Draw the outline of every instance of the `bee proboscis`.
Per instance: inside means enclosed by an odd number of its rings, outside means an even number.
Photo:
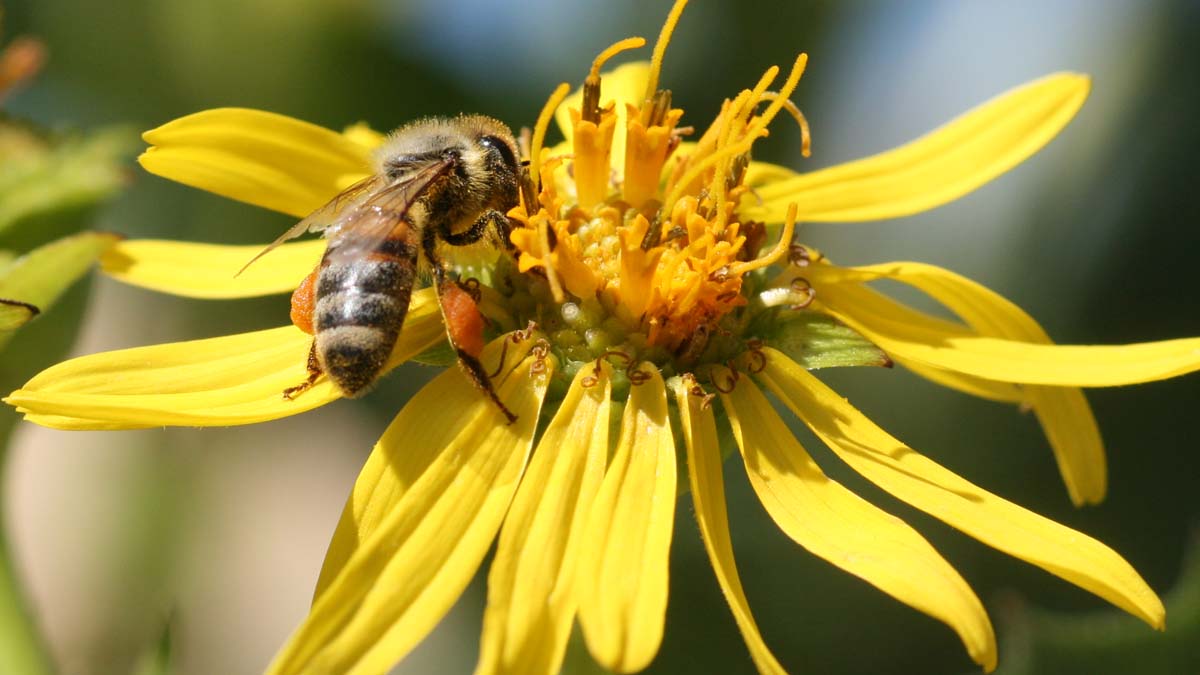
[[[317,268],[292,295],[292,320],[314,337],[307,364],[307,380],[282,392],[289,399],[311,387],[323,373],[350,398],[362,396],[380,375],[398,339],[421,261],[429,265],[451,344],[466,375],[491,398],[511,423],[516,417],[499,398],[481,362],[483,320],[467,290],[450,277],[440,251],[441,245],[462,246],[479,242],[491,230],[507,245],[507,211],[518,203],[521,167],[513,134],[502,122],[478,114],[449,118],[433,118],[409,124],[393,132],[375,155],[375,174],[351,186],[283,234],[254,260],[285,241],[309,232],[323,231],[329,244]]]

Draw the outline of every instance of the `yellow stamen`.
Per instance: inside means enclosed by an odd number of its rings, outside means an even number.
[[[771,265],[780,260],[789,252],[795,229],[795,223],[797,215],[797,206],[794,202],[788,206],[786,219],[778,242],[771,252],[754,260],[747,262],[736,262],[730,265],[730,272],[734,275],[739,276],[750,271]]]
[[[777,77],[780,70],[778,66],[773,65],[766,70],[752,91],[752,101],[757,102],[761,100],[767,88],[770,84]]]
[[[653,50],[650,70],[644,100],[649,101],[657,91],[658,81],[665,50],[670,40],[673,31],[683,11],[687,4],[687,0],[676,0],[659,35]],[[649,106],[643,106],[643,117],[649,114]],[[643,124],[648,126],[651,120],[643,118]]]
[[[726,224],[726,211],[724,207],[726,192],[726,182],[725,178],[729,171],[729,165],[732,160],[732,156],[726,155],[720,160],[714,173],[712,182],[709,189],[716,207],[716,220],[713,231],[719,233],[724,231]],[[724,117],[721,121],[721,127],[718,133],[718,147],[724,147],[731,143],[741,120],[739,115]],[[734,100],[731,106],[731,110],[740,110],[739,106],[745,106],[745,102],[752,99],[753,92],[744,90]]]
[[[771,104],[758,119],[753,122],[748,133],[756,132],[765,128],[773,119],[796,88],[807,64],[807,54],[801,53],[796,59],[787,79]]]
[[[789,99],[784,99],[783,104],[783,109],[787,111],[795,120],[800,128],[802,136],[802,145],[801,150],[802,156],[807,158],[811,156],[811,138],[809,125],[805,116],[795,103]],[[773,100],[779,97],[778,92],[764,92],[761,96],[761,100]]]
[[[534,130],[530,153],[530,175],[540,181],[541,151],[549,124],[555,111],[568,94],[570,90],[570,85],[564,82],[559,85],[550,96],[539,115]]]
[[[583,84],[581,100],[580,118],[584,121],[599,125],[601,122],[600,100],[601,86],[600,70],[609,59],[622,51],[643,46],[646,41],[641,37],[632,37],[617,42],[602,51],[594,60],[590,71]]]
[[[663,212],[671,212],[672,207],[682,196],[687,187],[697,179],[705,171],[727,157],[734,156],[748,152],[757,138],[767,135],[766,130],[760,130],[757,134],[749,137],[738,143],[720,149],[689,168],[681,180],[673,186],[664,203]]]
[[[588,80],[599,80],[600,71],[606,62],[618,53],[632,49],[640,48],[645,45],[645,39],[641,37],[631,37],[618,41],[601,52],[594,60],[588,76]]]

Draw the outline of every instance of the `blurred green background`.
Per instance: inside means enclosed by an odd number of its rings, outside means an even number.
[[[1195,160],[1200,147],[1200,5],[1193,0],[1010,2],[697,2],[687,9],[667,56],[664,78],[689,122],[703,126],[727,96],[804,50],[811,62],[795,98],[813,125],[814,157],[800,160],[798,133],[781,123],[756,157],[807,170],[891,148],[1014,85],[1060,69],[1092,74],[1094,92],[1077,119],[1045,150],[1006,176],[945,208],[892,222],[803,226],[799,237],[847,264],[907,259],[948,266],[1001,292],[1031,312],[1060,343],[1119,343],[1200,335],[1200,171]],[[295,419],[240,429],[68,434],[17,424],[5,477],[7,526],[39,620],[63,673],[129,673],[170,623],[176,673],[258,673],[304,613],[329,535],[361,462],[395,410],[432,371],[416,367],[394,374],[367,401],[343,402]],[[38,80],[5,103],[9,113],[58,129],[148,129],[193,111],[227,105],[265,108],[336,128],[362,120],[384,130],[423,115],[484,111],[517,127],[531,125],[548,92],[562,79],[578,84],[596,52],[622,36],[655,37],[670,3],[560,1],[222,0],[187,2],[143,0],[6,0],[4,35],[34,34],[49,46],[49,62]],[[1082,591],[962,536],[849,475],[811,436],[800,436],[828,472],[925,533],[974,587],[998,624],[1002,673],[1200,673],[1200,572],[1177,593],[1200,518],[1196,423],[1200,376],[1089,394],[1109,448],[1111,489],[1104,505],[1072,509],[1033,416],[943,390],[898,370],[865,369],[822,375],[890,432],[986,488],[1100,539],[1122,553],[1168,601],[1168,632],[1161,636]],[[795,673],[963,673],[975,670],[951,631],[803,552],[774,527],[749,489],[738,462],[726,465],[734,543],[746,590],[767,642]],[[6,392],[66,353],[76,322],[83,321],[72,354],[262,328],[287,322],[287,298],[211,303],[160,296],[100,278],[74,295],[15,339],[0,372]],[[686,497],[679,503],[666,639],[650,673],[748,673],[754,670],[711,573]],[[266,242],[291,224],[287,218],[166,182],[140,171],[128,155],[128,187],[96,218],[96,227],[129,235],[241,243]],[[480,577],[444,623],[397,671],[405,673],[468,673],[474,664],[485,588]],[[5,408],[4,428],[18,418]]]

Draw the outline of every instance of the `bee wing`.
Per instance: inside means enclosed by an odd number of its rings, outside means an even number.
[[[378,250],[399,223],[404,222],[411,208],[429,187],[453,168],[455,161],[452,157],[432,161],[370,195],[346,210],[328,230],[329,247],[325,257],[332,263],[346,263]]]
[[[310,232],[318,232],[337,225],[350,214],[354,207],[361,204],[385,186],[386,179],[382,176],[374,175],[358,181],[334,197],[328,202],[290,228],[257,254],[241,268],[235,276],[239,275],[254,262],[281,244]]]

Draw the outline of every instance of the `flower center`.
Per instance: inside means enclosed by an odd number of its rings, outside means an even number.
[[[668,375],[692,371],[705,363],[724,363],[745,349],[746,274],[785,257],[794,227],[794,209],[776,244],[759,256],[769,234],[763,224],[740,218],[737,205],[753,195],[744,182],[753,142],[767,134],[767,126],[782,109],[790,112],[802,126],[807,154],[808,133],[804,118],[788,98],[798,82],[806,60],[801,54],[780,91],[768,90],[780,71],[772,66],[754,86],[725,101],[718,116],[696,142],[682,142],[694,130],[677,126],[684,111],[672,107],[670,92],[657,88],[657,74],[671,22],[656,47],[645,96],[639,105],[602,103],[600,68],[613,54],[645,43],[639,37],[619,42],[598,55],[577,99],[567,105],[570,139],[556,148],[541,148],[551,114],[565,99],[565,85],[546,104],[532,138],[530,179],[520,202],[508,215],[521,225],[510,236],[519,254],[516,272],[503,281],[520,321],[531,320],[542,326],[569,376],[582,364],[605,356],[620,356],[632,363],[650,361]]]

